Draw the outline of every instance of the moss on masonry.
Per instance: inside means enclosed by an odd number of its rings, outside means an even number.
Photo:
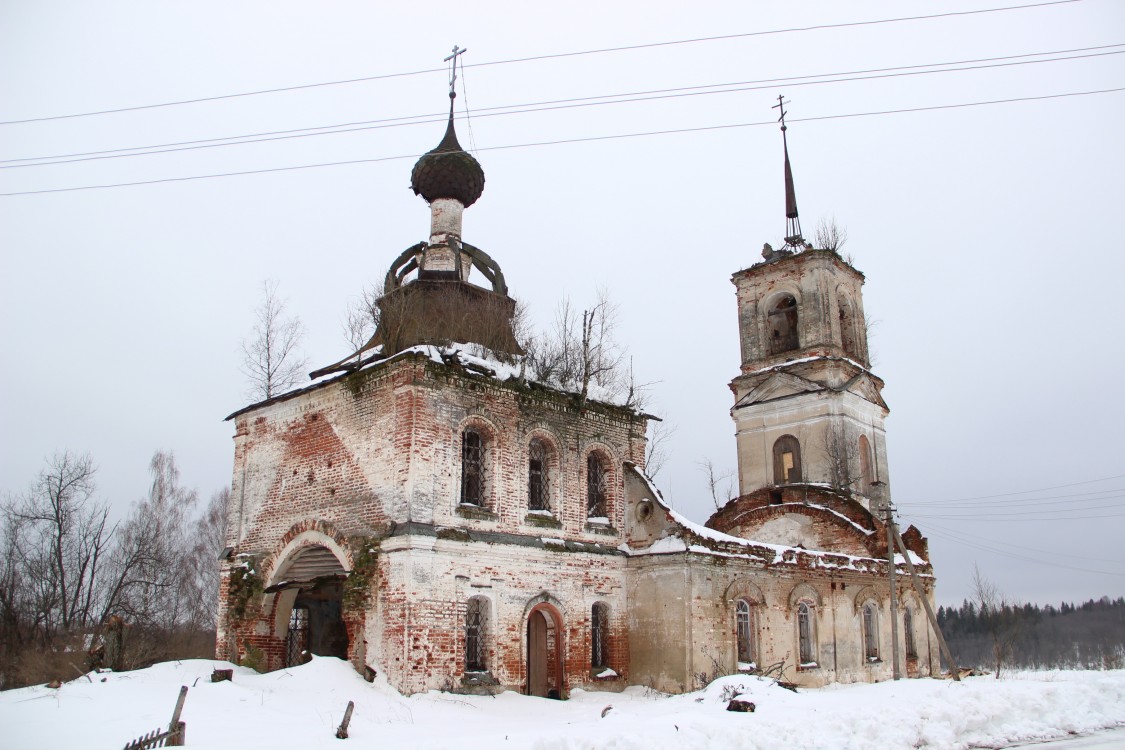
[[[261,579],[256,570],[255,560],[246,560],[231,570],[228,594],[228,619],[232,621],[239,621],[246,617],[250,602],[263,594],[263,585]]]
[[[352,555],[352,571],[343,583],[342,601],[345,608],[352,609],[365,607],[369,601],[371,587],[377,573],[378,555],[378,541],[374,538],[358,536],[352,538],[349,543]]]
[[[437,531],[437,538],[440,539],[467,542],[471,541],[471,537],[467,531],[456,528],[442,528]]]

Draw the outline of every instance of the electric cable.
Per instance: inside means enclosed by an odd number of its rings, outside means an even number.
[[[1057,62],[1119,54],[1125,51],[1097,52],[1125,47],[1125,42],[1107,45],[994,57],[826,73],[648,90],[485,107],[474,111],[480,117],[568,109],[584,102],[587,106],[675,98],[690,92],[707,93],[729,93],[767,87],[760,84],[790,83],[797,85],[873,80],[900,76],[868,74],[889,74],[901,71],[910,71],[909,75],[928,73],[958,72],[1036,63]],[[78,157],[90,157],[112,154],[135,156],[183,150],[175,147],[209,144],[216,146],[237,145],[284,139],[271,136],[303,137],[443,122],[448,117],[444,111],[424,114],[393,117],[309,127],[113,149],[0,160],[0,165],[23,166],[38,166],[42,164],[21,165],[17,162],[67,163],[86,160]],[[1029,57],[1045,57],[1053,55],[1071,55],[1039,60],[1024,60]],[[126,151],[145,151],[139,154],[121,154]],[[921,68],[944,68],[940,70],[916,70]],[[723,91],[702,91],[705,89],[728,89]],[[1075,54],[1082,52],[1097,53],[1085,55]],[[221,141],[238,141],[234,143],[218,143]],[[974,67],[951,67],[969,65]],[[466,97],[466,120],[468,113]]]
[[[1023,10],[1075,3],[1082,0],[1050,0],[1046,2],[961,11],[951,11],[933,14],[797,27],[648,43],[587,50],[547,54],[470,64],[466,67],[485,67],[608,53],[772,35],[875,25]],[[0,121],[0,126],[112,114],[286,92],[443,72],[445,68],[426,69],[264,89],[166,102],[76,113]]]
[[[83,156],[30,163],[8,163],[17,161],[26,162],[32,159],[17,159],[0,162],[0,169],[11,169],[161,154],[319,136],[340,134],[397,127],[444,122],[447,116],[435,116],[435,120],[415,120],[416,116],[390,119],[409,119],[414,121],[341,128],[320,132],[305,132],[257,138],[249,135],[244,140],[222,143],[210,142],[129,153]],[[527,105],[525,109],[515,109],[511,106],[487,108],[476,111],[476,117],[491,117],[570,109],[611,104],[622,104],[706,95],[734,93],[777,87],[772,78],[768,83],[748,82],[755,85],[729,84],[730,88],[706,91],[671,89],[680,93],[623,95],[608,101],[589,101],[589,99],[606,99],[610,97],[594,97],[569,100],[574,103],[549,104],[550,106]],[[937,70],[927,70],[808,81],[789,81],[789,86],[802,86],[884,79],[918,75],[969,71],[1018,65],[1064,61],[1112,55],[1125,54],[1125,50],[1039,60],[1030,60]],[[513,111],[488,111],[496,109],[509,109]],[[112,151],[135,150],[144,147],[136,149],[115,149]]]
[[[163,178],[148,180],[0,193],[0,197],[104,189],[271,173],[418,158],[419,154],[377,157],[200,175]],[[789,122],[808,122],[944,110],[1094,95],[1125,91],[1122,87],[1045,95],[896,109],[793,118]],[[772,120],[753,122],[583,137],[482,147],[479,151],[494,151],[613,140],[664,135],[702,132],[758,126],[775,126],[777,121]]]

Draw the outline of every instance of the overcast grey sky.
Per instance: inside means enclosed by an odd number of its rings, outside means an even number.
[[[847,252],[867,278],[864,305],[874,320],[875,370],[886,382],[891,490],[904,518],[929,535],[942,604],[968,596],[974,562],[1010,596],[1044,603],[1124,593],[1125,408],[1117,381],[1124,369],[1121,217],[1125,91],[884,115],[840,116],[1125,88],[1125,4],[1109,0],[835,28],[804,28],[1024,4],[999,2],[542,3],[52,2],[6,0],[0,6],[0,120],[13,121],[439,68],[454,43],[466,48],[461,143],[476,150],[488,178],[484,196],[465,213],[464,237],[500,262],[511,288],[544,327],[564,295],[582,306],[604,286],[621,305],[621,327],[640,381],[653,381],[652,409],[675,427],[671,458],[656,480],[677,509],[702,522],[712,510],[698,462],[735,469],[729,384],[740,366],[732,273],[757,261],[763,241],[778,244],[784,229],[780,138],[771,108],[780,92],[790,99],[790,148],[805,235],[825,216],[848,229]],[[122,511],[146,491],[146,464],[155,449],[174,450],[187,482],[206,496],[230,481],[232,428],[222,418],[246,403],[238,342],[250,330],[263,279],[274,279],[308,329],[305,347],[315,367],[346,354],[340,323],[349,301],[428,231],[428,207],[407,189],[412,161],[439,141],[443,125],[414,119],[401,126],[152,155],[0,169],[0,193],[165,179],[354,160],[385,161],[104,189],[0,197],[0,491],[22,491],[54,450],[90,451],[100,466],[100,494]],[[101,115],[0,125],[0,160],[71,154],[423,115],[443,116],[447,76],[431,73]],[[737,91],[493,116],[493,107],[730,83]],[[723,35],[726,39],[491,65],[481,63]],[[681,129],[689,132],[508,149],[516,145]]]

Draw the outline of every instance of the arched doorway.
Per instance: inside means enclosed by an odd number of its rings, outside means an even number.
[[[308,661],[308,655],[331,656],[348,659],[348,637],[342,610],[343,579],[348,575],[332,550],[320,545],[312,545],[299,550],[280,569],[278,584],[269,588],[278,594],[278,634],[286,639],[283,666],[295,666]]]
[[[539,604],[530,611],[526,627],[527,651],[527,691],[528,695],[558,699],[562,698],[564,690],[562,660],[563,647],[561,618],[555,608],[546,604]]]

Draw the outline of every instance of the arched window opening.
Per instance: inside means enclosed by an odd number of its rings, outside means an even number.
[[[608,605],[602,602],[592,604],[591,615],[591,666],[596,669],[609,666],[608,649],[609,613]]]
[[[802,481],[802,473],[800,443],[793,435],[784,435],[775,442],[773,450],[774,470],[774,484],[780,484],[798,483]]]
[[[867,662],[874,662],[879,661],[879,647],[878,614],[875,603],[869,602],[863,606],[863,631],[864,657]]]
[[[472,597],[467,604],[465,622],[465,672],[480,672],[487,671],[487,658],[486,644],[488,617],[488,601],[482,597]]]
[[[791,295],[783,295],[768,313],[768,319],[770,334],[770,354],[776,354],[799,348],[798,325],[798,311],[796,299]]]
[[[548,450],[543,440],[536,438],[531,441],[529,446],[528,475],[528,506],[531,511],[550,511]]]
[[[911,608],[908,606],[904,608],[904,624],[905,646],[906,656],[909,658],[917,658],[917,651],[915,642],[913,622],[913,614]]]
[[[756,610],[749,602],[740,598],[736,603],[736,638],[738,669],[753,669],[756,665],[757,657],[756,653],[757,643]]]
[[[291,610],[286,642],[286,653],[285,666],[289,667],[301,665],[308,660],[307,656],[309,645],[309,608],[302,606],[296,606]]]
[[[863,355],[859,343],[859,337],[855,318],[847,304],[842,302],[839,308],[839,320],[841,335],[841,343],[846,355],[857,361],[862,362]]]
[[[798,604],[797,616],[798,622],[799,658],[801,667],[817,667],[817,658],[815,624],[815,609],[807,602],[803,601]]]
[[[462,465],[461,488],[461,503],[471,505],[483,507],[485,502],[485,442],[483,436],[475,430],[469,429],[462,432]]]
[[[608,474],[604,461],[595,453],[590,453],[587,459],[587,518],[603,518],[608,520]]]
[[[868,493],[875,479],[874,477],[872,455],[869,441],[865,435],[860,435],[858,443],[858,448],[863,486],[863,493]]]

